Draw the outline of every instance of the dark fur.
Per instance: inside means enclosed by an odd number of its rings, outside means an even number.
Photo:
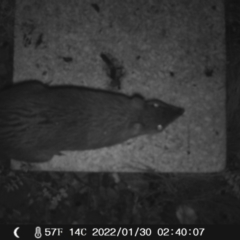
[[[146,101],[139,96],[129,97],[125,95],[80,87],[48,87],[41,83],[36,81],[32,81],[16,85],[11,88],[0,93],[0,155],[9,158],[30,162],[41,162],[50,160],[53,156],[63,150],[80,150],[95,149],[120,143],[130,138],[143,134],[158,133],[158,125],[165,127],[183,113],[183,109],[166,104],[159,100]]]

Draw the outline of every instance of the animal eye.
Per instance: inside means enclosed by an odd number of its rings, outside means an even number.
[[[150,101],[149,104],[150,105],[156,108],[158,108],[160,106],[158,102],[154,101]]]
[[[159,106],[159,104],[155,102],[154,104],[153,102],[153,106],[156,108],[160,107]]]

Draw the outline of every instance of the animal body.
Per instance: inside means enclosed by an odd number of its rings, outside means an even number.
[[[131,97],[121,94],[109,92],[81,87],[49,87],[37,81],[27,81],[0,92],[0,157],[19,160],[29,162],[42,162],[50,160],[54,156],[64,150],[82,150],[95,149],[110,146],[140,135],[147,134],[157,133],[163,129],[178,117],[183,114],[184,109],[170,105],[158,100],[145,100],[139,96],[133,96]]]

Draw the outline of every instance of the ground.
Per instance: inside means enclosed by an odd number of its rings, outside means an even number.
[[[226,87],[227,91],[227,133],[228,137],[227,152],[227,166],[224,172],[208,174],[181,174],[145,173],[132,174],[118,173],[96,173],[14,172],[4,165],[0,169],[0,224],[26,224],[31,223],[40,224],[65,223],[69,224],[100,223],[113,224],[117,223],[122,224],[190,224],[194,223],[205,224],[227,224],[240,223],[240,141],[239,108],[240,84],[238,80],[240,76],[239,68],[240,62],[240,20],[239,16],[240,4],[235,1],[226,1],[226,21],[227,79]],[[11,83],[13,71],[13,52],[14,0],[0,0],[0,87],[2,88]]]

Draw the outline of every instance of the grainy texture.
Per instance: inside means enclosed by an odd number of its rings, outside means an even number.
[[[45,173],[27,172],[1,172],[0,204],[1,208],[1,223],[8,224],[27,224],[31,223],[40,224],[84,224],[88,223],[115,224],[171,224],[175,223],[190,224],[235,224],[240,222],[239,182],[240,156],[239,120],[238,97],[239,83],[238,79],[239,75],[239,32],[239,0],[226,0],[227,10],[226,8],[227,32],[228,74],[227,78],[228,88],[228,133],[230,138],[228,152],[228,169],[218,174],[151,174],[142,173],[138,174],[84,173],[61,173],[49,172]],[[12,32],[5,16],[12,16],[6,9],[4,4],[0,4],[1,20],[0,24],[4,26],[4,30]],[[0,54],[3,64],[12,65],[9,56]],[[1,32],[0,36],[6,37],[9,33]],[[8,0],[3,0],[7,5],[12,3]],[[178,217],[181,208],[182,220]],[[98,4],[92,4],[97,10]],[[10,33],[10,42],[14,41]]]
[[[91,150],[110,146],[121,143],[129,139],[140,135],[147,134],[158,133],[178,117],[183,114],[184,110],[180,108],[169,105],[159,100],[151,100],[147,101],[137,96],[131,98],[126,95],[92,89],[77,87],[48,87],[37,81],[28,81],[14,86],[0,93],[0,154],[6,157],[28,162],[43,162],[50,161],[54,155],[59,155],[61,151],[71,150],[76,151]]]
[[[64,84],[72,84],[92,87],[105,88],[109,80],[102,68],[102,60],[99,53],[106,52],[121,60],[126,73],[121,83],[121,91],[128,94],[139,93],[147,98],[157,98],[177,106],[181,106],[186,110],[184,116],[180,118],[159,135],[141,137],[111,148],[81,153],[77,152],[65,153],[62,157],[53,159],[52,164],[33,166],[39,169],[51,170],[108,171],[143,171],[148,169],[167,172],[171,171],[190,172],[209,172],[222,170],[225,165],[225,90],[224,86],[225,68],[224,23],[224,9],[223,2],[218,0],[204,1],[200,0],[192,1],[173,1],[169,0],[157,1],[96,1],[99,11],[94,8],[91,1],[31,1],[17,1],[16,5],[15,52],[14,81],[21,81],[31,78],[38,79],[51,85]]]

